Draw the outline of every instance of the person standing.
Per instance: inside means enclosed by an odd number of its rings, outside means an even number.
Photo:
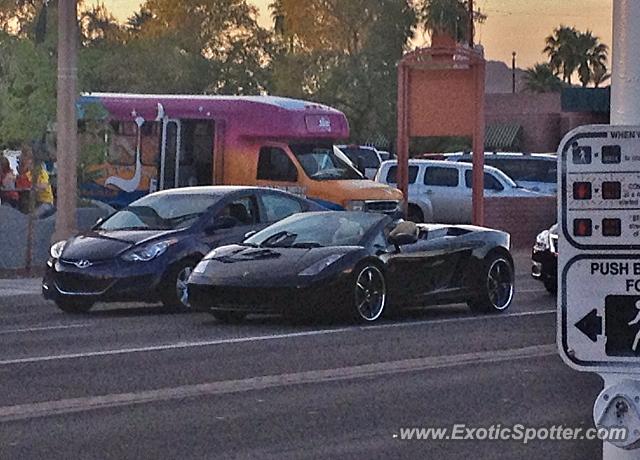
[[[16,177],[12,170],[8,159],[4,156],[0,155],[0,202],[8,204],[13,207],[17,207],[19,199],[18,192],[15,191],[16,185]]]
[[[43,163],[39,162],[34,172],[33,163],[33,156],[30,148],[24,148],[20,158],[19,176],[16,181],[16,186],[20,189],[26,190],[31,188],[35,193],[35,216],[38,218],[45,218],[55,213],[53,190],[50,183],[49,175]],[[26,210],[30,211],[31,206],[27,203]]]

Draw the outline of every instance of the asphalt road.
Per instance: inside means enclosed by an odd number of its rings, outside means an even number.
[[[418,458],[458,459],[595,458],[602,452],[599,441],[558,441],[434,440],[401,440],[403,428],[451,428],[458,423],[470,428],[511,427],[517,424],[537,428],[557,425],[586,429],[592,427],[592,404],[602,385],[598,376],[571,371],[559,358],[555,349],[555,300],[527,275],[526,258],[520,258],[516,298],[508,313],[488,316],[473,315],[461,304],[408,313],[401,319],[366,328],[336,323],[296,325],[274,317],[254,317],[239,325],[222,325],[206,314],[167,314],[156,306],[123,304],[101,305],[87,315],[69,316],[39,297],[37,281],[0,279],[0,459],[51,458]]]

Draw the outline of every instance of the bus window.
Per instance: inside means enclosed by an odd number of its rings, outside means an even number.
[[[260,149],[259,156],[257,176],[257,180],[266,180],[288,182],[297,182],[297,171],[293,163],[287,155],[282,149],[273,147],[264,147]]]
[[[117,166],[131,166],[135,164],[137,145],[137,126],[135,122],[124,121],[120,122],[111,122],[112,131],[107,137],[107,142],[108,146],[107,153],[107,163]]]
[[[182,120],[180,167],[180,185],[211,185],[213,182],[213,160],[214,138],[214,123],[210,120]]]

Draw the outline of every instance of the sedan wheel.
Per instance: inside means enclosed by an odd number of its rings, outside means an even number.
[[[491,256],[485,262],[484,285],[479,286],[482,292],[479,298],[468,303],[470,307],[473,311],[482,312],[498,312],[506,310],[510,305],[513,298],[514,288],[514,272],[512,262],[501,256]]]
[[[180,310],[184,311],[191,309],[188,301],[188,293],[187,282],[195,266],[195,262],[187,260],[180,263],[171,268],[166,275],[162,286],[161,299],[164,306],[169,309],[174,310]]]
[[[360,270],[356,278],[355,289],[355,315],[357,320],[365,322],[373,322],[380,318],[383,314],[386,302],[386,284],[384,276],[380,269],[373,265],[368,265]]]

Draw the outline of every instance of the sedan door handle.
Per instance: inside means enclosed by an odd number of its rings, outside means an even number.
[[[433,190],[429,189],[424,192],[428,195],[429,195],[433,194]]]

